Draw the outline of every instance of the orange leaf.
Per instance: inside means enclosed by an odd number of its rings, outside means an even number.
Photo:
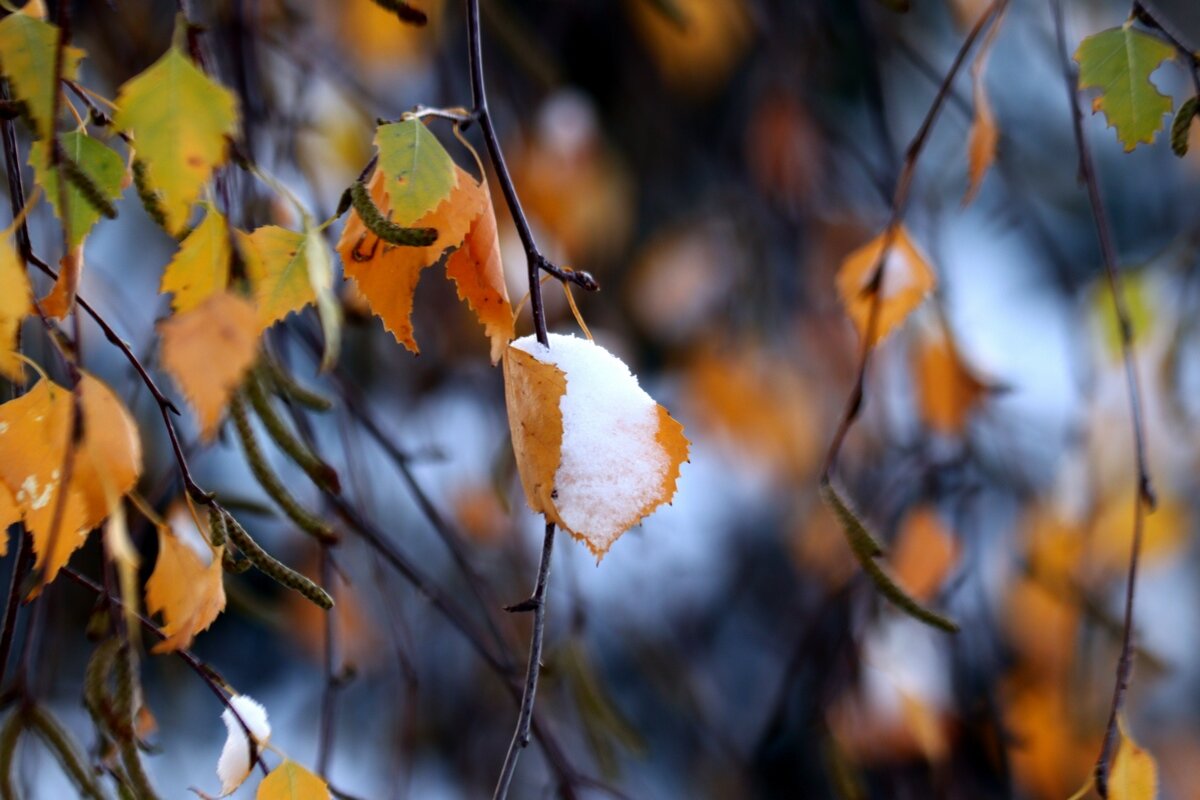
[[[912,596],[924,602],[932,599],[958,561],[959,551],[957,540],[945,528],[935,511],[927,506],[915,510],[909,514],[900,531],[892,560],[897,580]]]
[[[217,292],[189,311],[174,316],[160,324],[162,365],[172,376],[196,411],[200,423],[202,440],[209,441],[215,436],[224,411],[232,395],[255,360],[260,328],[255,307],[250,301],[229,292]]]
[[[974,99],[975,113],[968,139],[968,188],[963,199],[964,206],[972,202],[979,190],[986,174],[996,158],[999,133],[987,95],[982,76],[982,71],[976,70],[973,75],[974,81]]]
[[[346,276],[354,279],[373,312],[398,341],[415,354],[420,352],[413,336],[411,318],[414,293],[422,270],[436,262],[444,251],[460,244],[483,209],[486,198],[472,177],[456,166],[456,184],[449,196],[435,209],[414,223],[412,227],[430,227],[437,230],[439,236],[432,245],[420,247],[397,246],[384,242],[367,230],[358,214],[352,211],[337,245]],[[385,218],[389,215],[384,174],[377,169],[367,185],[371,196]]]
[[[964,363],[951,339],[944,335],[922,337],[913,359],[913,369],[917,386],[918,409],[922,420],[933,430],[950,435],[962,434],[970,413],[989,392],[990,386],[983,381]]]
[[[47,316],[60,319],[66,317],[73,308],[84,264],[83,253],[83,243],[70,250],[61,260],[58,277],[50,292],[41,302],[42,310]]]
[[[0,375],[18,383],[24,383],[24,363],[9,351],[16,351],[22,321],[32,310],[32,292],[24,264],[9,240],[0,241],[0,297]]]
[[[7,555],[8,545],[7,529],[21,519],[21,510],[14,499],[12,491],[5,485],[0,482],[0,532],[0,557]]]
[[[225,594],[223,586],[222,548],[217,548],[209,554],[210,560],[206,563],[196,548],[184,541],[168,528],[159,527],[159,552],[153,573],[146,584],[146,608],[152,614],[161,612],[164,622],[162,629],[167,638],[153,646],[152,653],[170,652],[189,647],[196,634],[208,628],[225,607]]]
[[[71,461],[71,480],[63,505],[57,533],[52,530],[69,445],[73,403],[71,391],[44,379],[22,396],[0,406],[0,479],[10,491],[33,538],[37,566],[49,583],[75,550],[84,543],[87,534],[108,516],[111,502],[133,489],[141,472],[141,447],[136,425],[119,399],[100,381],[85,373],[80,384],[83,437]]]
[[[498,362],[507,344],[514,336],[514,317],[505,282],[495,215],[486,181],[478,188],[485,205],[472,224],[462,244],[449,258],[446,265],[447,276],[455,281],[460,299],[468,302],[491,340],[491,359],[493,364]]]
[[[529,336],[510,345],[505,354],[506,405],[517,464],[529,505],[582,541],[600,559],[620,535],[674,496],[682,462],[687,459],[689,445],[681,425],[644,392],[622,362],[587,339],[551,334],[549,350]]]
[[[837,277],[837,288],[847,312],[861,335],[866,337],[874,304],[878,304],[877,320],[869,344],[874,346],[902,323],[936,286],[936,277],[927,259],[914,244],[903,225],[897,225],[894,230],[887,230],[848,256],[841,265]],[[884,271],[877,297],[871,290],[877,266],[882,266]],[[879,258],[887,248],[886,262],[882,265]]]

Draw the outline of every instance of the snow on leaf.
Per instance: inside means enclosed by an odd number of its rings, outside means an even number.
[[[419,352],[413,333],[411,318],[414,293],[422,270],[436,262],[445,250],[460,245],[483,208],[485,198],[474,179],[460,168],[455,168],[456,181],[448,197],[432,211],[412,223],[413,227],[433,227],[439,235],[432,245],[411,247],[392,245],[382,241],[367,229],[356,211],[351,213],[337,246],[346,276],[353,279],[367,300],[371,310],[400,343],[415,354]],[[386,217],[390,211],[385,190],[385,177],[377,169],[369,181],[368,189],[373,200]]]
[[[1108,800],[1154,800],[1158,793],[1157,765],[1152,755],[1138,745],[1128,734],[1124,721],[1122,719],[1119,728],[1120,740],[1108,779]]]
[[[205,549],[203,553],[168,527],[164,526],[158,530],[159,550],[153,573],[146,583],[145,595],[146,607],[150,614],[160,613],[164,621],[162,631],[166,637],[151,648],[154,653],[171,652],[189,647],[197,633],[208,628],[225,607],[225,595],[223,586],[222,547],[210,552],[202,540],[196,544]]]
[[[57,48],[59,29],[41,18],[44,11],[41,2],[30,2],[16,13],[10,14],[0,21],[0,67],[12,85],[17,98],[25,105],[39,138],[48,139],[53,135],[55,124],[53,117]],[[66,79],[75,79],[78,75],[79,64],[84,56],[84,50],[68,46],[64,53],[62,76]]]
[[[533,337],[524,337],[511,344],[505,355],[506,403],[517,462],[529,505],[585,543],[599,560],[621,534],[673,497],[682,462],[687,459],[689,444],[680,425],[641,388],[624,363],[603,348],[585,339],[551,334],[549,349],[539,345]]]
[[[887,230],[846,257],[837,273],[837,288],[847,313],[862,336],[866,337],[874,302],[878,302],[878,314],[870,345],[874,346],[902,323],[936,286],[936,278],[927,258],[919,251],[902,224],[893,230]],[[878,301],[870,290],[881,255],[886,247],[888,254]]]
[[[13,354],[17,346],[21,322],[32,310],[32,290],[23,262],[6,236],[0,243],[0,376],[19,383],[24,381],[24,363]]]
[[[160,324],[161,346],[161,362],[187,397],[199,417],[202,440],[212,441],[231,397],[256,358],[260,329],[257,323],[254,305],[250,301],[229,292],[219,292],[211,296],[195,308],[172,317]]]
[[[119,154],[98,140],[81,131],[68,131],[57,136],[64,156],[76,164],[105,200],[110,203],[121,197],[125,166]],[[66,189],[68,220],[67,227],[70,244],[77,247],[102,215],[102,210],[78,188],[75,182],[68,181]],[[51,167],[50,149],[44,140],[38,140],[30,146],[29,163],[34,169],[35,176],[58,217],[62,220],[61,195],[58,171]]]
[[[407,227],[437,208],[447,197],[456,185],[456,168],[451,158],[437,139],[420,120],[411,119],[401,122],[382,125],[376,131],[375,143],[379,153],[378,172],[384,176],[384,190],[393,223]]]
[[[1172,109],[1172,98],[1161,93],[1149,78],[1163,61],[1174,58],[1175,48],[1164,40],[1136,29],[1128,23],[1084,38],[1073,57],[1079,65],[1079,89],[1100,89],[1092,104],[1093,112],[1102,111],[1127,151],[1131,151],[1140,143],[1152,143],[1156,134],[1163,126],[1164,118]]]
[[[43,573],[45,584],[51,581],[90,532],[108,516],[112,503],[134,488],[141,472],[141,447],[136,425],[126,408],[111,390],[96,378],[84,373],[81,379],[80,392],[84,435],[73,457],[71,477],[57,533],[52,532],[70,435],[73,402],[70,390],[43,379],[27,393],[0,406],[0,479],[11,493],[33,538],[37,568]]]
[[[224,217],[209,204],[204,218],[185,239],[164,272],[160,287],[160,293],[173,292],[171,307],[178,314],[195,308],[213,294],[224,291],[229,281],[231,252],[228,226]]]
[[[236,790],[249,775],[252,768],[250,742],[242,726],[244,722],[259,749],[269,741],[271,731],[266,710],[260,703],[245,695],[235,695],[229,700],[233,710],[228,708],[223,711],[221,717],[227,729],[227,737],[217,765],[217,773],[222,785],[222,794],[227,795]]]
[[[485,204],[468,231],[461,246],[448,258],[446,265],[447,276],[455,281],[460,299],[468,302],[491,340],[491,359],[493,364],[498,362],[507,344],[514,337],[514,316],[506,287],[494,209],[486,180],[478,188]]]
[[[327,784],[323,780],[294,761],[285,760],[268,775],[259,785],[255,800],[328,800],[331,796]]]
[[[259,327],[262,331],[316,299],[308,271],[307,238],[305,234],[291,231],[277,226],[262,226],[249,235],[238,231],[238,241],[252,287],[256,306]]]
[[[178,48],[173,47],[147,70],[123,84],[118,94],[114,125],[120,130],[134,132],[139,160],[145,163],[149,186],[160,193],[160,202],[170,232],[178,233],[186,226],[192,205],[215,168],[226,159],[226,137],[236,134],[238,117],[236,96],[207,76]]]

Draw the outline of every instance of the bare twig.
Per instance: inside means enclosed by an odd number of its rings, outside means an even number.
[[[1110,764],[1116,741],[1118,717],[1123,707],[1131,676],[1135,652],[1133,645],[1133,618],[1137,580],[1146,510],[1153,510],[1156,502],[1149,471],[1145,442],[1142,393],[1133,346],[1133,328],[1118,273],[1116,249],[1100,193],[1098,181],[1089,145],[1082,126],[1082,115],[1077,98],[1077,81],[1066,42],[1061,0],[1054,0],[1053,9],[1057,43],[1071,110],[1072,126],[1079,159],[1079,175],[1086,188],[1118,325],[1131,416],[1132,442],[1136,463],[1133,529],[1125,594],[1123,627],[1112,702],[1101,749],[1095,767],[1096,788],[1102,797],[1107,797]]]

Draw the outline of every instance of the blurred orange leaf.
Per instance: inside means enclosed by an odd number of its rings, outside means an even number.
[[[920,507],[911,512],[903,523],[895,545],[892,561],[897,581],[913,596],[923,601],[931,600],[941,587],[946,577],[957,563],[959,556],[958,542],[945,527],[934,509],[927,507]]]
[[[200,424],[202,440],[209,441],[216,435],[223,413],[233,393],[256,358],[259,330],[254,304],[240,296],[227,292],[215,293],[194,309],[174,316],[160,324],[162,365],[172,376],[196,411]]]
[[[924,335],[917,344],[913,362],[913,369],[917,386],[918,409],[923,422],[935,431],[949,435],[962,434],[971,413],[983,398],[987,396],[990,386],[978,377],[962,359],[953,341],[947,334]]]
[[[878,304],[877,317],[869,344],[873,346],[897,328],[923,301],[936,286],[936,277],[927,259],[914,243],[903,225],[898,225],[893,229],[889,229],[847,256],[838,271],[837,288],[846,310],[861,335],[865,337],[870,323],[873,305]],[[883,268],[882,284],[877,287],[878,294],[872,291],[872,284],[876,279],[877,266]],[[880,260],[886,248],[887,254],[886,263]]]
[[[1137,745],[1129,735],[1122,719],[1119,728],[1120,741],[1111,768],[1108,780],[1108,797],[1112,800],[1153,800],[1157,797],[1158,787],[1157,766],[1153,756]]]
[[[68,251],[60,260],[58,276],[50,292],[40,303],[43,311],[47,316],[60,319],[66,317],[73,309],[84,265],[82,242]]]

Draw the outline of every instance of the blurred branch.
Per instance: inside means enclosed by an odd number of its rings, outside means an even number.
[[[1077,80],[1066,42],[1061,0],[1054,0],[1053,7],[1055,31],[1071,113],[1073,133],[1078,153],[1079,175],[1086,188],[1117,320],[1131,417],[1132,444],[1136,463],[1133,530],[1125,595],[1125,604],[1121,648],[1111,706],[1102,746],[1095,765],[1096,788],[1101,797],[1108,797],[1108,780],[1117,733],[1118,717],[1123,707],[1131,677],[1134,655],[1133,640],[1133,618],[1137,578],[1142,544],[1145,512],[1154,509],[1156,501],[1147,461],[1144,429],[1142,392],[1133,347],[1133,330],[1126,300],[1118,274],[1117,253],[1101,196],[1090,149],[1084,130],[1077,95]]]

